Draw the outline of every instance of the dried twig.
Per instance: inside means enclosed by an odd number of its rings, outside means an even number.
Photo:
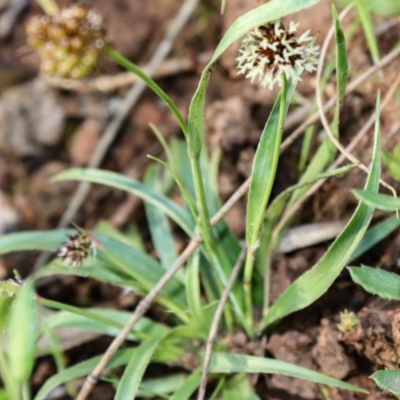
[[[213,348],[217,334],[218,330],[218,326],[226,303],[230,292],[235,281],[239,273],[246,255],[246,246],[244,246],[238,258],[227,283],[222,294],[215,313],[213,319],[210,329],[207,343],[206,348],[202,372],[201,382],[198,394],[197,400],[203,400],[205,395],[206,388],[207,382],[207,378],[211,360]]]

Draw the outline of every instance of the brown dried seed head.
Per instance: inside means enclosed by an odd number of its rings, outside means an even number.
[[[28,36],[28,42],[37,52],[41,61],[41,71],[46,74],[59,76],[66,78],[83,78],[92,72],[98,64],[100,59],[110,47],[110,43],[106,38],[106,33],[101,27],[101,18],[94,12],[83,5],[72,5],[71,7],[64,9],[58,14],[53,16],[35,17],[31,18],[28,22],[26,28]],[[89,52],[91,57],[86,57]]]

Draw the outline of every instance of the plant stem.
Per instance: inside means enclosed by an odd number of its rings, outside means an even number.
[[[224,269],[222,267],[226,260],[226,256],[222,253],[220,248],[214,235],[210,221],[210,217],[208,209],[200,162],[200,153],[197,153],[194,157],[189,154],[196,197],[197,207],[199,215],[198,216],[198,226],[205,245],[211,259],[211,261],[215,268],[223,285],[226,283],[226,277]],[[233,318],[229,310],[225,308],[225,318],[228,328],[233,326]]]
[[[133,73],[139,77],[161,100],[163,100],[174,115],[182,130],[186,137],[188,128],[184,119],[177,107],[172,100],[156,82],[151,78],[141,69],[136,65],[127,59],[121,54],[117,51],[112,49],[107,53],[114,61],[127,70]]]
[[[200,233],[203,238],[204,242],[212,247],[212,244],[215,239],[210,222],[210,219],[205,192],[202,176],[201,168],[200,163],[200,157],[190,157],[191,166],[193,178],[196,197],[197,206],[199,214],[199,224]]]

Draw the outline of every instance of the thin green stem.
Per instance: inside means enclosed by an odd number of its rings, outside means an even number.
[[[123,67],[127,70],[133,73],[139,77],[150,89],[154,91],[159,98],[164,101],[174,115],[177,120],[185,136],[187,136],[188,129],[185,121],[183,117],[177,107],[172,100],[164,91],[153,79],[148,76],[136,65],[127,59],[116,50],[110,49],[107,54],[117,63]]]
[[[198,221],[199,228],[206,248],[223,287],[227,281],[227,277],[231,268],[230,262],[226,254],[220,245],[218,238],[215,237],[210,223],[210,219],[205,192],[200,163],[200,157],[191,156],[190,159],[196,196],[198,212],[199,212]],[[249,333],[249,327],[245,325],[244,315],[239,303],[233,293],[231,293],[230,298],[236,315],[246,331]],[[233,317],[230,309],[227,307],[224,311],[225,321],[229,330],[233,328]]]
[[[208,209],[201,169],[199,157],[190,157],[191,166],[196,197],[197,206],[199,214],[198,219],[199,219],[198,223],[201,235],[202,235],[204,242],[212,247],[212,244],[215,239],[210,222],[210,217]]]

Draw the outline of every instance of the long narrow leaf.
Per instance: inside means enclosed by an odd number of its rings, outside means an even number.
[[[67,235],[75,234],[76,230],[67,230],[36,231],[32,231],[12,233],[0,236],[0,255],[20,251],[28,251],[32,250],[47,251],[55,251],[66,238]]]
[[[37,306],[32,281],[26,281],[19,290],[11,307],[9,326],[9,362],[11,374],[15,381],[21,384],[29,378],[35,361],[36,344],[38,332],[37,315]]]
[[[400,226],[400,218],[394,215],[375,225],[373,228],[369,229],[357,247],[349,261],[350,262],[368,250],[391,233]]]
[[[225,353],[220,353],[216,352],[213,355],[210,367],[210,373],[262,373],[279,374],[289,376],[306,380],[320,384],[336,387],[343,389],[366,393],[366,391],[358,387],[316,372],[306,368],[297,366],[292,364],[277,360],[268,358],[243,355],[237,355]]]
[[[280,110],[282,92],[278,97],[271,112],[263,130],[257,149],[252,169],[251,182],[249,190],[249,196],[247,209],[246,226],[246,241],[249,246],[253,246],[258,238],[260,228],[275,177],[275,172],[279,157],[280,146],[282,131],[279,126],[280,122],[281,114],[286,115],[290,102],[296,86],[296,82],[289,81],[287,87],[285,103],[285,110]]]
[[[34,400],[44,400],[51,390],[64,383],[77,378],[87,375],[92,372],[95,367],[101,359],[102,355],[95,357],[68,368],[51,377],[46,382],[35,396]],[[127,364],[132,357],[136,349],[125,349],[123,350],[117,351],[110,361],[107,366],[110,369],[118,367]]]
[[[317,264],[309,271],[304,274],[292,284],[289,287],[281,296],[271,308],[269,312],[262,321],[261,325],[261,329],[275,321],[295,311],[305,308],[319,298],[330,286],[340,273],[350,258],[352,254],[361,240],[372,218],[373,208],[361,203],[360,203],[348,224]],[[378,95],[376,107],[375,138],[371,168],[365,188],[368,190],[377,192],[379,186],[380,166],[380,143],[379,112],[380,100]]]
[[[377,193],[367,190],[359,190],[355,189],[352,192],[355,196],[359,200],[369,206],[385,211],[393,211],[400,210],[400,199],[396,198],[391,195],[381,194]]]
[[[168,219],[165,216],[165,214],[152,204],[146,202],[145,206],[146,214],[153,243],[155,247],[162,266],[167,270],[175,261],[178,257],[175,247],[174,240]],[[160,167],[154,165],[147,169],[145,176],[145,183],[149,188],[160,189],[159,184],[159,175]],[[174,276],[180,276],[178,274]]]
[[[81,169],[77,168],[68,170],[56,175],[52,180],[56,182],[70,180],[86,181],[96,183],[123,190],[137,196],[159,208],[161,210],[173,220],[187,233],[191,235],[194,229],[194,222],[190,214],[185,210],[180,207],[174,202],[157,191],[151,189],[139,182],[121,174],[104,170],[92,169]]]
[[[192,394],[197,390],[200,384],[201,376],[200,370],[198,369],[197,369],[189,376],[182,386],[177,389],[173,396],[171,396],[169,400],[188,400],[190,399]]]
[[[145,371],[149,363],[156,348],[165,335],[159,335],[142,342],[137,348],[127,366],[118,386],[116,394],[114,398],[116,400],[124,400],[135,399],[136,393]]]
[[[345,96],[348,77],[348,65],[346,44],[345,40],[345,36],[342,29],[340,21],[337,14],[336,9],[334,5],[332,5],[332,9],[334,21],[335,34],[336,44],[336,63],[337,85],[337,91],[338,95],[337,104],[337,108],[339,108],[343,101]]]

